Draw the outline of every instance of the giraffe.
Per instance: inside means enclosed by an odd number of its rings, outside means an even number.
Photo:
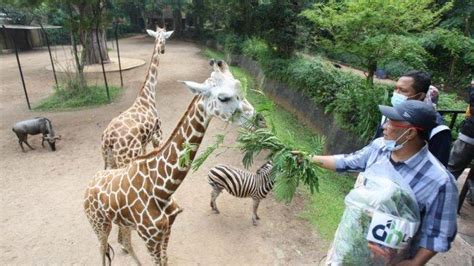
[[[254,114],[254,109],[241,94],[240,82],[233,77],[224,61],[210,62],[214,69],[209,79],[202,83],[187,81],[182,81],[195,96],[174,130],[167,141],[159,148],[145,155],[139,156],[128,167],[120,169],[102,170],[96,174],[86,190],[84,202],[85,213],[99,240],[103,266],[110,254],[107,240],[113,223],[124,229],[127,233],[123,238],[123,244],[127,251],[134,259],[136,263],[140,264],[133,251],[130,239],[130,230],[135,229],[146,244],[149,253],[157,265],[167,265],[167,247],[171,229],[176,217],[182,210],[172,196],[186,176],[190,168],[190,161],[183,165],[179,163],[179,158],[188,153],[192,162],[212,118],[217,117],[224,121],[234,121],[234,117],[239,119],[240,124],[246,123]]]
[[[156,31],[147,30],[148,34],[155,38],[154,50],[146,79],[135,100],[131,107],[112,120],[102,134],[102,139],[101,148],[105,166],[104,169],[111,168],[122,168],[128,165],[137,156],[146,152],[146,146],[151,140],[154,147],[158,147],[161,141],[161,123],[158,116],[155,99],[159,61],[159,54],[165,52],[165,45],[166,39],[170,37],[173,31],[166,31],[158,27]]]

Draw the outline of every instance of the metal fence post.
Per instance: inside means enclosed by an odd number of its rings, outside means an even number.
[[[2,26],[6,34],[7,35],[9,36],[13,43],[15,51],[15,53],[17,61],[20,74],[23,87],[27,103],[29,110],[31,110],[31,108],[27,91],[23,75],[20,60],[18,54],[18,50],[14,39],[7,30],[5,26],[3,24]]]

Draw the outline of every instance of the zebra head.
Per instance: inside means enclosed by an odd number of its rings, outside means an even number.
[[[266,163],[261,166],[261,167],[257,169],[256,174],[258,175],[262,174],[266,174],[270,173],[273,167],[272,161],[267,161]]]
[[[190,81],[182,81],[194,94],[202,96],[205,110],[205,113],[209,116],[217,117],[224,121],[233,121],[237,118],[241,126],[253,117],[255,112],[253,107],[244,97],[241,90],[241,85],[240,81],[234,78],[227,65],[224,61],[217,61],[212,60],[210,63],[214,70],[206,81],[202,83],[198,83]]]

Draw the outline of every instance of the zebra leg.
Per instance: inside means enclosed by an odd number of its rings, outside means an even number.
[[[223,189],[218,187],[214,184],[211,184],[213,191],[212,189],[211,196],[211,200],[210,205],[212,209],[217,214],[219,214],[220,213],[217,207],[216,202],[217,197],[218,197],[222,190]]]
[[[260,199],[255,199],[254,197],[253,202],[253,212],[252,221],[254,226],[257,226],[257,220],[259,220],[260,219],[258,215],[257,216],[257,211],[260,201]]]

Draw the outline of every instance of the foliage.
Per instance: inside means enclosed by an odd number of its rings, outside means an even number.
[[[271,52],[266,42],[258,38],[254,37],[248,39],[243,42],[242,47],[242,54],[243,54],[255,60],[263,60],[270,57],[271,56]]]
[[[6,14],[5,15],[5,17],[7,24],[22,25],[30,25],[31,23],[35,18],[34,13],[29,10],[25,8],[21,8],[7,3],[1,3],[0,6],[0,13]]]
[[[437,109],[440,110],[461,110],[463,111],[467,109],[468,103],[459,99],[456,94],[452,93],[441,92],[439,98]],[[456,121],[452,130],[452,134],[455,140],[457,138],[460,127],[460,125],[465,118],[465,113],[461,114],[458,114]],[[452,118],[449,114],[444,116],[445,124],[449,126],[451,122]]]
[[[321,45],[332,47],[336,49],[346,51],[364,58],[363,63],[368,70],[368,80],[372,82],[373,74],[377,67],[379,61],[385,59],[398,59],[415,64],[414,67],[423,69],[427,54],[415,36],[435,26],[440,20],[442,14],[452,7],[449,3],[440,8],[433,6],[432,0],[388,1],[380,0],[373,1],[369,0],[358,1],[354,0],[340,1],[331,0],[326,3],[319,3],[304,11],[303,15],[314,23],[318,27],[328,30],[329,34],[320,38]]]
[[[457,88],[469,82],[473,76],[472,74],[474,70],[474,40],[468,37],[466,37],[459,31],[455,29],[451,30],[440,28],[438,28],[425,34],[422,39],[424,45],[428,51],[434,55],[432,61],[432,69],[439,74],[438,83],[445,84],[446,87],[453,88]]]
[[[274,192],[278,200],[283,200],[287,202],[291,201],[300,182],[306,185],[309,189],[311,193],[318,190],[318,176],[320,172],[315,164],[311,163],[311,157],[308,152],[304,153],[302,157],[298,158],[290,152],[296,148],[290,143],[285,143],[271,131],[265,128],[262,128],[254,130],[242,129],[237,140],[238,146],[244,153],[242,161],[246,169],[253,164],[253,159],[261,152],[265,150],[269,151],[268,159],[272,160],[273,164],[272,178],[275,180]],[[322,152],[323,140],[320,138],[314,141],[319,147],[318,151]]]
[[[368,140],[373,136],[374,130],[380,122],[380,113],[377,107],[380,104],[388,104],[389,94],[389,90],[392,89],[385,86],[379,86],[375,89],[372,88],[365,83],[359,80],[340,90],[336,94],[335,100],[326,107],[326,112],[330,113],[334,113],[337,124],[344,128],[351,130],[361,139]]]
[[[54,93],[50,96],[42,100],[38,105],[33,108],[36,110],[63,110],[80,107],[89,106],[94,106],[109,103],[106,92],[105,86],[90,86],[85,88],[67,89],[64,86],[54,87]],[[121,90],[119,87],[109,86],[110,96],[112,100],[116,98],[119,94]]]
[[[215,136],[216,140],[215,143],[207,147],[200,155],[200,156],[195,159],[192,163],[192,167],[193,171],[197,171],[200,167],[211,154],[223,144],[225,135],[219,134]]]
[[[258,29],[257,35],[264,39],[275,52],[277,56],[286,57],[291,56],[296,47],[296,41],[297,33],[296,35],[298,17],[297,17],[300,8],[297,2],[280,0],[275,0],[271,1],[268,1],[259,5],[257,11],[255,12],[259,18]]]
[[[241,43],[243,42],[242,38],[235,34],[230,33],[232,34],[218,34],[216,39],[220,44],[224,46],[224,50],[226,53],[233,54],[239,54],[241,49]]]
[[[437,0],[437,3],[443,4],[449,1],[453,3],[453,8],[444,15],[440,25],[442,28],[451,29],[457,29],[463,32],[465,36],[474,36],[474,2],[470,0]]]

